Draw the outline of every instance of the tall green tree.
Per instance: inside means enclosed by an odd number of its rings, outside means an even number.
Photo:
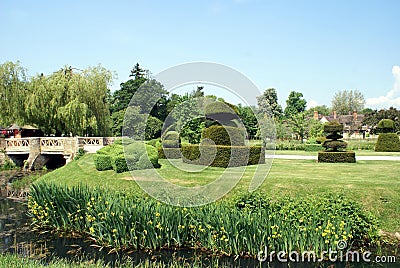
[[[360,91],[356,90],[342,90],[344,91],[340,91],[336,92],[332,100],[332,110],[336,111],[338,115],[345,115],[350,114],[354,111],[358,111],[359,112],[363,110],[365,104],[365,100],[364,96]]]
[[[318,106],[317,106],[310,108],[306,111],[306,115],[312,117],[313,117],[314,113],[314,111],[317,111],[320,115],[324,115],[326,116],[331,114],[331,108],[330,108],[325,105],[320,105]]]
[[[237,105],[238,113],[239,116],[242,121],[242,122],[245,127],[250,139],[252,139],[256,137],[259,128],[258,123],[257,117],[254,113],[255,108],[254,106],[252,110],[252,107],[248,106],[242,106],[241,104]]]
[[[263,114],[272,113],[273,118],[281,118],[283,114],[281,105],[278,104],[278,98],[276,89],[272,88],[268,88],[270,89],[265,90],[262,95],[257,97],[258,108],[260,113]]]
[[[298,113],[291,116],[288,120],[289,125],[295,135],[297,135],[298,139],[303,143],[303,141],[307,136],[308,124],[308,120],[305,113],[303,112],[299,113]]]
[[[399,132],[400,130],[400,112],[397,108],[391,107],[389,109],[373,110],[373,111],[366,114],[363,120],[363,124],[369,125],[372,129],[372,132],[375,132],[377,124],[383,119],[392,119],[395,125],[394,130],[394,132]]]
[[[13,123],[24,124],[26,120],[26,117],[24,108],[24,104],[26,96],[26,90],[28,86],[28,80],[25,68],[18,62],[7,62],[0,64],[0,103],[1,107],[0,112],[0,124],[5,126],[9,126]]]
[[[286,102],[286,106],[284,111],[285,117],[289,118],[294,115],[296,115],[305,111],[307,103],[305,99],[303,98],[303,94],[299,92],[293,91],[291,91]]]
[[[74,135],[105,136],[110,135],[111,124],[108,101],[110,93],[109,87],[113,78],[113,73],[100,66],[95,67],[91,67],[76,73],[72,67],[66,67],[48,76],[40,75],[32,77],[27,89],[24,106],[26,115],[26,122],[37,125],[45,134],[66,135]]]

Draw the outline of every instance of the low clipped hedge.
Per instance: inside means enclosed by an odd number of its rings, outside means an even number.
[[[94,156],[94,161],[96,169],[100,171],[113,169],[117,173],[125,172],[130,170],[145,169],[153,167],[159,167],[158,159],[158,152],[156,148],[150,145],[140,142],[134,141],[128,145],[123,146],[119,144],[114,144],[106,146],[99,150],[97,152]]]
[[[319,151],[323,150],[323,148],[321,144],[305,144],[304,147],[304,151],[315,152],[315,151]]]
[[[375,146],[375,151],[378,152],[399,152],[400,150],[400,141],[398,135],[395,133],[380,133],[377,142]]]
[[[355,163],[356,161],[355,156],[355,152],[351,151],[346,151],[340,152],[342,151],[336,152],[330,152],[320,151],[318,154],[318,162],[335,163]]]
[[[127,162],[124,156],[117,156],[112,158],[112,165],[113,169],[116,173],[120,173],[124,172],[129,171],[128,167]]]
[[[244,146],[245,144],[246,130],[241,128],[226,126],[222,126],[214,125],[207,128],[203,129],[202,134],[202,140],[207,139],[213,140],[215,144],[215,145],[234,146]]]
[[[179,140],[179,133],[176,131],[169,131],[165,133],[162,138],[164,140]]]
[[[159,159],[177,159],[181,158],[181,149],[179,148],[158,148],[158,155]]]
[[[113,169],[112,161],[112,157],[111,155],[101,154],[96,154],[93,156],[94,164],[95,166],[98,171],[111,170]]]
[[[230,167],[250,165],[260,164],[265,163],[265,149],[260,146],[232,146],[214,145],[216,146],[208,145],[190,145],[182,147],[183,162],[193,164],[203,165],[207,165],[215,167]]]

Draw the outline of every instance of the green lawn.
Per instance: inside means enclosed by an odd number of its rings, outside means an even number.
[[[356,156],[400,156],[400,152],[377,152],[370,150],[355,150]],[[277,155],[313,155],[317,156],[318,152],[308,152],[301,150],[276,150],[275,153]]]
[[[273,197],[288,195],[292,196],[334,192],[343,194],[352,199],[363,204],[365,208],[377,215],[380,221],[381,228],[386,231],[393,232],[400,231],[400,161],[359,161],[354,164],[341,164],[317,163],[313,160],[293,160],[275,159],[273,163],[269,174],[259,190]],[[129,172],[117,174],[113,171],[104,171],[100,172],[95,169],[93,162],[92,155],[86,155],[78,161],[74,161],[63,167],[45,175],[40,179],[68,185],[86,184],[90,186],[98,186],[105,187],[119,191],[141,191]],[[203,172],[185,172],[178,169],[165,160],[160,160],[162,166],[158,171],[163,177],[177,184],[187,186],[199,185],[209,183],[222,173],[225,169],[208,167]],[[247,191],[249,185],[256,167],[248,166],[240,182],[227,197],[228,198]],[[136,179],[150,179],[146,170],[131,172]],[[228,172],[236,173],[238,169],[232,168]],[[179,164],[181,160],[174,160]]]

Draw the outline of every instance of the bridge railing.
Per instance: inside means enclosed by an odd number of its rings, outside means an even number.
[[[40,138],[40,150],[43,152],[63,152],[64,150],[65,138],[61,137],[42,137],[44,138]]]
[[[6,145],[6,152],[28,152],[29,154],[31,143],[32,145],[31,139],[32,138],[8,138],[10,139],[5,139]]]

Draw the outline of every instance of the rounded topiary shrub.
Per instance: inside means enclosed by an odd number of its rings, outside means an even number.
[[[209,139],[213,141],[216,145],[235,146],[245,146],[246,142],[246,130],[241,128],[225,126],[214,125],[207,128],[203,129],[202,135],[202,139]]]
[[[207,119],[209,119],[220,122],[220,123],[224,124],[232,120],[237,119],[239,118],[237,108],[233,105],[228,103],[216,101],[215,101],[206,105],[204,109],[205,115]]]
[[[377,142],[375,146],[375,151],[378,152],[399,152],[400,150],[400,143],[399,136],[395,133],[380,133]]]
[[[324,127],[324,132],[331,133],[339,132],[343,132],[344,126],[338,122],[337,121],[333,121],[331,122],[325,123],[323,127]]]
[[[176,131],[168,131],[163,135],[162,140],[162,148],[159,148],[158,153],[158,154],[160,158],[175,159],[181,158],[180,147],[180,137],[178,132]]]
[[[94,164],[95,166],[98,171],[111,170],[113,169],[112,162],[112,157],[111,155],[101,154],[96,154],[93,156]]]
[[[378,132],[383,133],[390,133],[394,131],[395,125],[393,120],[389,119],[383,119],[381,120],[380,120],[376,128],[377,128]]]

